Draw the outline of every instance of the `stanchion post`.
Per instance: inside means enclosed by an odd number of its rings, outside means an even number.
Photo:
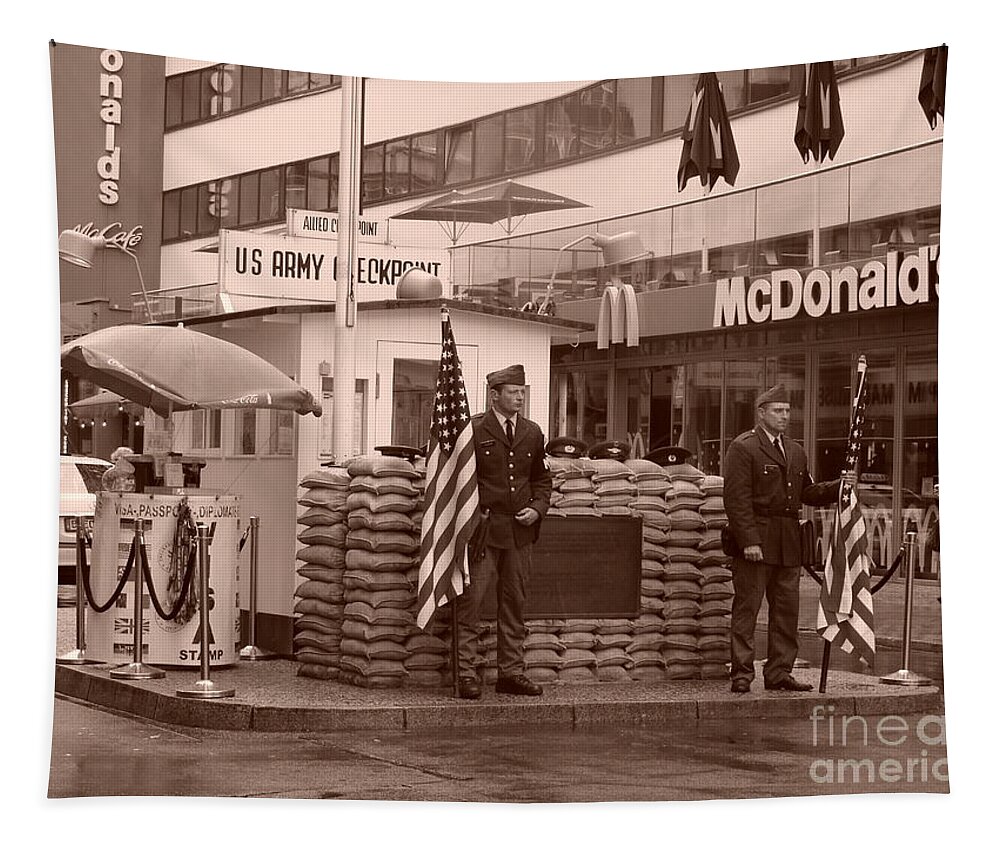
[[[94,660],[87,660],[85,652],[86,645],[85,630],[85,594],[83,586],[83,566],[85,555],[86,542],[85,517],[81,515],[76,517],[76,559],[75,574],[76,590],[75,605],[76,627],[76,648],[56,658],[57,664],[72,665],[91,664]]]
[[[132,568],[134,572],[133,577],[134,614],[133,621],[133,661],[111,671],[110,676],[117,679],[156,679],[165,677],[165,671],[143,664],[142,657],[143,618],[143,578],[142,565],[144,561],[141,554],[145,551],[144,534],[144,520],[138,519],[135,522],[133,543],[134,555]]]
[[[210,699],[235,696],[235,688],[219,688],[211,681],[209,658],[210,654],[209,595],[209,569],[210,563],[209,552],[210,540],[208,534],[208,527],[200,522],[197,526],[198,536],[198,552],[200,579],[200,597],[199,602],[201,642],[200,648],[201,678],[190,688],[176,690],[178,696],[202,699]]]
[[[925,686],[933,684],[931,679],[909,670],[910,659],[914,581],[916,554],[916,532],[908,531],[905,535],[904,543],[905,553],[904,560],[906,567],[903,631],[903,665],[901,669],[893,673],[880,678],[881,682],[889,684],[913,686]]]
[[[274,658],[274,654],[269,654],[256,647],[257,593],[258,559],[259,547],[259,516],[251,516],[249,531],[250,560],[249,595],[249,643],[239,651],[239,658],[243,661],[256,661]]]

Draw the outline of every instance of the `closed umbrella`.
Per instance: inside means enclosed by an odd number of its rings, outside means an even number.
[[[683,144],[678,172],[678,188],[682,193],[691,177],[699,176],[701,184],[711,190],[720,176],[732,186],[735,182],[740,168],[740,163],[725,103],[716,74],[709,72],[700,75],[696,83],[686,123],[682,135]]]
[[[948,46],[943,46],[925,50],[920,83],[918,93],[918,100],[931,128],[935,129],[937,125],[938,114],[943,119],[945,104],[945,90],[947,67]]]
[[[255,354],[232,343],[182,327],[141,325],[121,325],[102,329],[74,340],[61,348],[61,361],[64,368],[130,400],[149,408],[164,417],[177,410],[234,408],[276,408],[320,416],[323,412],[311,394],[275,367]]]
[[[845,134],[835,70],[832,62],[809,63],[805,69],[798,105],[794,142],[804,162],[808,162],[810,154],[818,165],[827,157],[833,161]]]

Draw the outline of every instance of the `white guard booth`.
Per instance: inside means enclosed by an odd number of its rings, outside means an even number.
[[[179,495],[100,492],[96,503],[90,583],[95,602],[100,605],[109,599],[124,572],[133,541],[136,520],[144,520],[144,540],[155,594],[163,611],[170,611],[171,556],[181,504],[186,499],[194,521],[215,528],[209,551],[209,594],[210,662],[213,667],[231,665],[238,661],[239,613],[237,596],[240,514],[238,495]],[[149,598],[149,590],[144,585],[142,629],[143,640],[142,661],[154,665],[200,667],[201,638],[199,609],[192,603],[182,607],[180,617],[168,622],[158,616]],[[88,610],[87,649],[88,658],[108,663],[129,663],[133,659],[134,613],[134,573],[111,608],[101,614]],[[197,561],[188,592],[195,601],[200,589]],[[180,578],[174,568],[175,587],[187,566],[180,565]],[[137,553],[134,568],[142,567]]]

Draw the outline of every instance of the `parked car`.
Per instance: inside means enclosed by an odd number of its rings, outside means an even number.
[[[60,456],[60,495],[58,583],[71,585],[75,583],[76,553],[76,523],[78,517],[82,517],[88,529],[92,529],[96,502],[96,494],[101,488],[101,479],[105,471],[114,465],[102,459],[80,456]]]

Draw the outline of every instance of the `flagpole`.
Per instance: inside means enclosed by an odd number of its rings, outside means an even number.
[[[861,354],[858,358],[856,374],[858,380],[853,392],[850,418],[848,443],[852,442],[852,434],[854,427],[857,410],[861,400],[861,390],[867,368],[867,360],[865,355]],[[831,641],[824,639],[824,651],[821,670],[819,693],[825,693],[831,657]],[[839,531],[841,497],[843,493],[844,484],[842,479],[838,491],[837,508],[834,517],[834,527],[831,541],[836,541]],[[858,471],[860,464],[860,452],[854,456],[854,472]],[[847,454],[850,455],[850,448]]]

